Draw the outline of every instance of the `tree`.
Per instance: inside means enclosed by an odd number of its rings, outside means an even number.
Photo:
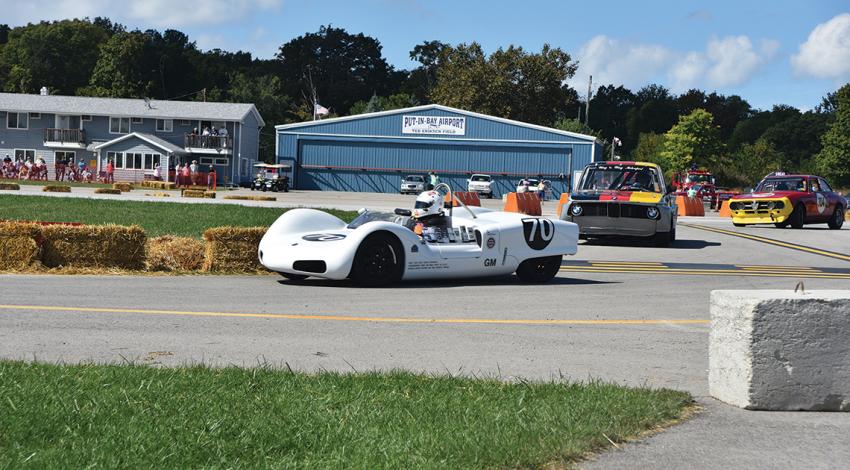
[[[639,136],[637,144],[631,155],[634,161],[638,161],[656,163],[664,169],[668,168],[668,163],[661,154],[666,138],[664,134],[648,133],[643,133]]]
[[[731,171],[718,170],[718,176],[722,176],[726,180],[736,186],[752,186],[768,173],[782,169],[785,156],[769,141],[765,139],[758,139],[754,144],[745,144],[733,155]]]
[[[404,93],[399,93],[386,97],[382,97],[375,95],[368,101],[359,101],[353,105],[349,112],[350,115],[377,112],[405,108],[420,105],[414,96]]]
[[[103,29],[84,20],[65,20],[53,22],[43,22],[15,28],[8,33],[8,41],[0,52],[0,70],[8,70],[3,89],[10,92],[33,93],[45,86],[58,93],[71,95],[79,88],[87,85],[99,53],[99,45],[107,39],[107,34]]]
[[[397,90],[400,83],[406,74],[395,72],[382,56],[382,46],[378,40],[362,34],[351,34],[340,28],[334,28],[329,25],[321,27],[317,33],[307,33],[282,45],[276,57],[280,63],[280,76],[286,94],[295,98],[309,96],[310,82],[314,86],[321,104],[330,109],[344,112],[352,107],[355,102],[368,100],[373,94],[386,95]]]
[[[821,175],[829,179],[832,185],[840,187],[850,187],[850,82],[841,87],[835,94],[835,120],[821,138],[822,150],[814,158],[817,167]]]
[[[131,32],[118,32],[108,39],[100,48],[100,56],[95,66],[90,79],[89,86],[78,90],[78,94],[93,96],[132,98],[139,98],[151,96],[151,91],[156,88],[155,76],[151,75],[150,70],[145,70],[143,57],[145,56],[149,38],[143,33],[139,31]]]
[[[437,71],[441,63],[441,58],[450,46],[448,44],[438,41],[426,41],[412,48],[409,54],[410,59],[419,62],[421,65],[410,72],[403,88],[410,94],[414,95],[419,102],[429,102],[431,90],[436,82],[437,76]]]
[[[629,110],[627,121],[628,132],[624,140],[624,148],[629,149],[633,148],[638,138],[641,133],[663,133],[669,130],[676,122],[677,116],[676,103],[669,90],[660,85],[652,84],[644,87],[636,93],[633,107]]]
[[[563,83],[574,75],[576,66],[568,54],[559,49],[544,45],[540,53],[527,53],[520,47],[511,46],[507,49],[500,49],[487,57],[478,43],[463,44],[447,49],[441,59],[442,63],[437,71],[437,82],[432,90],[431,99],[435,102],[472,111],[543,125],[552,125],[563,107],[569,103],[570,95]]]
[[[241,103],[254,103],[266,122],[272,125],[291,122],[297,118],[293,113],[293,104],[291,99],[283,93],[283,86],[278,76],[270,75],[265,75],[257,77],[250,77],[246,74],[237,72],[230,75],[229,81],[227,101]],[[270,131],[260,131],[260,157],[267,162],[273,162],[275,158],[275,132],[272,128]]]
[[[574,118],[562,118],[555,122],[553,128],[570,132],[599,137],[599,132],[595,131],[587,125],[579,120]]]
[[[717,127],[713,125],[712,115],[703,109],[698,109],[689,114],[680,117],[678,123],[671,128],[665,135],[665,139],[660,155],[668,165],[667,171],[674,171],[679,172],[687,170],[692,164],[714,168],[719,167],[722,162],[723,145],[720,139]]]
[[[631,91],[621,86],[608,85],[599,87],[590,102],[590,113],[589,126],[594,129],[599,129],[601,137],[609,141],[616,137],[620,138],[624,145],[622,151],[627,153],[634,147],[634,143],[628,139],[628,117],[630,109],[634,106],[636,97]]]

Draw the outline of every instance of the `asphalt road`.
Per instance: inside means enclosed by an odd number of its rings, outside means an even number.
[[[830,231],[815,227],[803,230],[763,228],[734,229],[728,220],[703,218],[684,221],[679,228],[679,241],[674,248],[635,247],[623,242],[584,243],[552,284],[526,287],[509,278],[465,282],[408,284],[379,289],[359,289],[343,282],[311,281],[292,285],[275,276],[0,276],[0,357],[57,361],[137,362],[170,365],[190,363],[249,366],[260,363],[306,370],[362,370],[400,368],[429,372],[540,379],[567,377],[575,380],[598,379],[624,384],[683,389],[695,394],[706,410],[693,419],[659,435],[603,455],[588,468],[845,468],[850,459],[850,414],[746,412],[707,398],[708,297],[713,289],[793,288],[801,280],[807,290],[850,288],[850,238],[850,230]]]

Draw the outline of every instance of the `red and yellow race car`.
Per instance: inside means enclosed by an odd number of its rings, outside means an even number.
[[[752,193],[734,196],[729,203],[734,226],[743,226],[753,224],[767,224],[771,223],[780,228],[788,227],[800,228],[805,224],[827,223],[830,229],[840,229],[844,221],[844,212],[848,205],[846,199],[833,191],[824,178],[811,175],[792,175],[781,173],[772,173],[763,179]]]

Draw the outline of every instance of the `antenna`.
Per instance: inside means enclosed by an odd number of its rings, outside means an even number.
[[[146,105],[148,109],[153,109],[150,102],[151,102],[150,98],[146,97],[143,98],[145,105]]]

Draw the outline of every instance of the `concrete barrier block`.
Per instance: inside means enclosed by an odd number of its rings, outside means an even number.
[[[772,290],[748,291],[725,290],[711,292],[711,326],[709,352],[709,391],[712,396],[724,402],[747,409],[786,410],[850,411],[850,291],[816,291],[801,293]]]

